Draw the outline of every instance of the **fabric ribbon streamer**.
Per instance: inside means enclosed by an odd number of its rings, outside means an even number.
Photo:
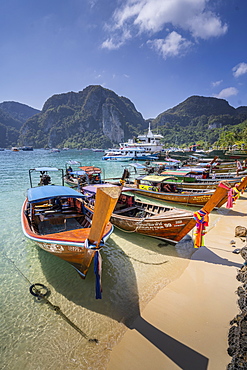
[[[240,197],[241,193],[238,189],[237,186],[241,183],[234,184],[236,185],[232,188],[227,187],[227,186],[222,183],[220,183],[219,186],[223,188],[228,189],[228,198],[226,208],[232,208],[236,200]]]
[[[233,199],[234,195],[233,188],[230,188],[222,183],[220,183],[219,186],[220,187],[224,188],[228,190],[228,197],[227,201],[226,208],[230,208],[229,209],[233,207]]]
[[[233,188],[233,203],[240,197],[241,193],[237,188],[235,185]]]
[[[206,226],[208,226],[209,220],[209,216],[207,212],[202,209],[194,213],[193,217],[196,221],[196,225],[195,236],[194,246],[195,248],[199,248],[202,246],[204,246],[204,236],[206,233]]]
[[[94,260],[94,271],[96,278],[96,299],[101,299],[102,297],[102,287],[101,283],[102,267],[102,260],[101,255],[99,250],[98,249],[95,253]]]

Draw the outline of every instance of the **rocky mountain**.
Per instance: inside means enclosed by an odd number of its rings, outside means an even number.
[[[153,126],[159,129],[159,132],[165,136],[165,140],[168,145],[176,143],[178,145],[189,143],[200,140],[208,141],[211,144],[216,141],[223,130],[240,130],[241,128],[237,126],[247,119],[247,107],[245,106],[237,108],[231,107],[226,100],[212,97],[192,96],[183,102],[172,108],[165,111],[157,116],[152,122]]]
[[[29,106],[16,102],[10,101],[6,101],[1,103],[0,104],[0,111],[2,110],[3,111],[13,119],[17,122],[17,121],[21,123],[19,128],[31,117],[36,114],[40,112],[40,110],[35,109]]]
[[[7,101],[0,103],[0,147],[6,147],[11,146],[16,144],[18,140],[20,132],[20,129],[25,121],[33,115],[41,111],[39,111],[26,105],[20,103]]]
[[[164,135],[164,145],[180,145],[202,140],[211,144],[217,141],[222,131],[230,131],[241,132],[247,125],[247,106],[235,108],[229,105],[226,100],[210,97],[192,96],[176,106],[165,111],[152,120],[144,120],[131,101],[125,97],[119,96],[110,90],[97,85],[92,85],[79,92],[69,92],[52,96],[45,103],[41,112],[16,102],[5,102],[0,104],[0,147],[17,145],[24,146],[32,146],[36,148],[45,147],[68,147],[72,148],[91,147],[107,148],[147,131],[148,122],[152,121],[152,131]]]
[[[193,119],[197,119],[204,116],[208,118],[208,120],[212,117],[219,117],[222,121],[223,117],[239,117],[240,121],[242,119],[241,114],[244,118],[247,114],[247,107],[243,107],[235,108],[229,105],[229,104],[226,100],[210,97],[196,96],[192,96],[187,99],[173,108],[169,109],[162,113],[158,115],[156,119],[152,122],[158,125],[163,125],[167,123],[178,122],[181,126],[185,126],[190,124]]]
[[[112,91],[99,86],[87,86],[84,90],[77,93],[73,92],[66,93],[53,96],[46,101],[41,112],[27,120],[20,130],[19,145],[30,145],[36,147],[97,147],[106,148],[136,135],[143,130],[146,125],[145,121],[140,113],[136,110],[134,105],[129,99],[119,96]]]

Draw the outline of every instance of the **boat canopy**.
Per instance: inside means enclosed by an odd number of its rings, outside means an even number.
[[[84,171],[88,174],[96,174],[101,173],[101,169],[97,167],[91,166],[83,166],[78,168],[80,168],[80,169]]]
[[[61,171],[60,169],[53,167],[39,167],[35,168],[29,171],[35,171],[39,172],[44,171]]]
[[[147,169],[148,167],[146,165],[138,163],[130,163],[132,164],[128,164],[128,166],[138,169]]]
[[[80,165],[81,163],[81,162],[74,160],[70,160],[66,161],[67,164],[74,165]]]
[[[186,171],[186,169],[189,173],[193,173],[191,172],[196,173],[194,172],[198,173],[202,173],[208,170],[209,169],[204,167],[200,167],[194,166],[196,167],[191,167],[185,168],[187,167],[181,167],[180,170],[182,171]]]
[[[73,189],[68,187],[56,185],[46,185],[48,186],[44,186],[36,187],[28,189],[27,196],[29,203],[33,203],[58,197],[75,198],[82,198],[86,197]]]
[[[170,170],[166,170],[162,172],[163,177],[164,175],[171,176],[185,176],[187,175],[192,171],[188,170],[173,170],[175,171]]]
[[[70,175],[74,175],[81,176],[86,175],[86,172],[84,171],[74,171],[70,172]]]
[[[180,168],[180,169],[172,171],[173,170],[166,170],[161,173],[164,177],[164,175],[171,176],[188,176],[194,174],[199,174],[197,175],[204,173],[206,169],[204,168],[192,168],[184,169]]]
[[[101,188],[108,187],[115,187],[117,186],[109,183],[104,183],[106,184],[102,184],[88,185],[83,187],[83,191],[89,192],[92,193],[96,193],[97,189],[101,187]],[[133,188],[123,187],[122,190],[123,191],[134,191],[138,189]]]
[[[141,177],[141,181],[142,180],[153,182],[157,182],[159,183],[163,181],[167,181],[167,180],[175,177],[167,176],[152,175],[148,175],[148,176]]]

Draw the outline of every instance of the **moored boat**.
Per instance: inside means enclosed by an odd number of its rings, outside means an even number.
[[[119,198],[110,220],[117,227],[124,231],[139,233],[148,236],[169,241],[175,243],[179,242],[196,224],[194,213],[190,211],[178,209],[178,208],[154,204],[147,202],[138,200],[133,196],[125,192],[133,189],[123,188],[123,191]],[[210,213],[215,206],[220,202],[224,201],[227,197],[227,188],[219,186],[215,191],[202,210],[206,214]],[[83,193],[89,197],[88,201],[93,209],[93,201],[95,192],[98,187],[104,187],[103,183],[102,185],[88,186],[83,188]]]
[[[119,161],[124,162],[133,160],[138,161],[152,161],[158,159],[158,157],[156,154],[152,154],[145,151],[145,149],[138,147],[125,147],[115,151],[113,150],[107,151],[102,158],[102,160],[117,161]]]
[[[31,146],[24,146],[20,148],[20,150],[25,151],[33,151],[33,147]]]
[[[145,152],[150,153],[154,153],[161,152],[163,148],[161,141],[164,137],[163,135],[159,134],[154,134],[151,130],[151,124],[149,123],[148,131],[147,134],[139,135],[135,138],[134,139],[130,139],[126,142],[120,143],[120,148],[131,148],[129,149],[139,148],[143,149]]]
[[[32,187],[28,189],[26,198],[23,204],[21,215],[22,227],[25,236],[36,243],[44,250],[70,263],[76,270],[82,278],[85,278],[94,256],[99,257],[99,250],[103,247],[105,242],[112,232],[113,227],[109,220],[120,193],[119,187],[115,187],[108,190],[99,189],[96,195],[96,202],[94,210],[90,209],[84,201],[84,196],[78,192],[71,188],[59,185],[45,185],[47,186]]]
[[[66,163],[66,172],[64,180],[70,187],[79,188],[88,184],[101,183],[102,183],[101,174],[102,172],[100,168],[95,166],[81,166],[81,163],[77,161],[69,161]],[[71,166],[71,165],[75,165],[79,167],[78,168],[77,170],[73,170]],[[69,165],[68,167],[67,165],[68,163]]]
[[[189,205],[201,206],[205,204],[213,194],[213,190],[198,190],[194,191],[190,190],[186,191],[182,191],[178,190],[174,184],[166,181],[170,178],[166,176],[149,175],[147,176],[140,177],[135,180],[135,186],[134,184],[135,192],[138,194],[165,201],[174,202]]]

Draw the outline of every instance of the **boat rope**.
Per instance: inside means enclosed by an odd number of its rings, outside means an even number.
[[[130,231],[125,230],[120,227],[116,225],[113,226],[115,227],[122,231],[127,233],[131,233],[138,232],[138,229],[141,224],[150,217],[152,216],[150,216],[145,218],[144,218],[139,221],[138,222],[134,230],[128,230]]]
[[[82,336],[90,342],[96,343],[100,342],[95,338],[89,338],[87,334],[85,333],[75,324],[61,311],[60,307],[53,304],[49,301],[47,297],[50,293],[50,290],[44,285],[39,283],[33,284],[30,281],[16,265],[7,255],[3,253],[4,257],[10,262],[11,262],[14,267],[26,281],[30,286],[29,290],[31,294],[39,300],[43,300],[48,306],[58,314],[73,328]]]
[[[10,258],[6,256],[7,255],[3,253],[4,257],[11,263],[12,263],[15,268],[22,276],[31,286],[32,283],[30,281],[22,272]]]

